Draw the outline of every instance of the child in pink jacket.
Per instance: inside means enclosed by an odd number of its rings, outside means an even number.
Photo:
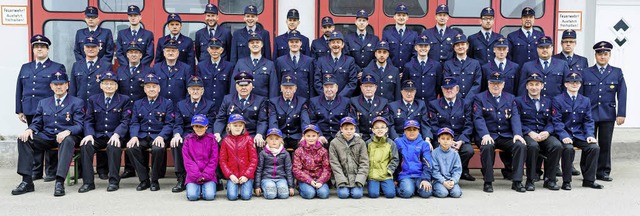
[[[216,193],[216,170],[218,163],[218,144],[213,134],[206,132],[208,127],[208,119],[202,114],[192,116],[191,125],[194,129],[194,133],[190,134],[185,137],[182,152],[185,169],[187,174],[185,183],[186,185],[186,195],[188,200],[195,201],[199,199],[201,194],[204,200],[214,200]]]

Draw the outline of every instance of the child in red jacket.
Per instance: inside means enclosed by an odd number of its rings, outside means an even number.
[[[322,199],[328,198],[329,194],[329,189],[326,183],[329,181],[331,174],[331,170],[328,151],[322,145],[318,140],[320,131],[316,125],[307,125],[303,131],[303,135],[304,139],[294,153],[293,169],[293,173],[298,182],[300,194],[301,197],[307,199],[311,199],[317,196]]]
[[[254,174],[256,170],[258,159],[253,139],[245,129],[245,121],[242,115],[234,114],[229,117],[227,129],[228,135],[222,141],[220,152],[220,166],[224,176],[228,179],[227,184],[227,198],[232,201],[238,200],[238,189],[240,189],[240,198],[243,200],[248,200],[252,198],[252,193]]]

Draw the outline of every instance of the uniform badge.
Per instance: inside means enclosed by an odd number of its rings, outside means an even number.
[[[261,68],[266,71],[268,69],[265,67]]]
[[[258,107],[257,109],[257,106],[254,106],[254,111],[257,111]]]
[[[66,116],[65,120],[68,121],[70,121],[71,120],[70,115],[70,113],[68,112],[66,112]]]
[[[230,113],[233,113],[233,111],[235,107],[234,105],[231,105],[230,109]]]
[[[505,109],[505,116],[508,120],[511,116],[511,114],[509,114],[509,109]]]
[[[451,41],[451,38],[448,38],[445,40],[450,41]]]
[[[388,76],[389,79],[393,79],[393,76]]]
[[[138,38],[138,41],[141,42],[142,42],[142,38]]]
[[[402,109],[398,108],[397,113],[398,116],[401,116],[401,110]]]
[[[614,89],[616,87],[614,85],[610,85],[610,89]]]
[[[371,47],[373,45],[369,43],[368,45],[367,43],[367,47]]]

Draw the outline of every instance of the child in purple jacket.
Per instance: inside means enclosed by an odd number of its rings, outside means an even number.
[[[263,151],[259,152],[259,162],[256,171],[254,185],[256,195],[260,196],[263,191],[265,199],[276,199],[274,198],[284,199],[294,195],[294,184],[292,172],[292,162],[288,152],[284,148],[284,143],[281,130],[277,128],[270,128],[267,133],[266,138],[267,145],[265,146]]]
[[[186,173],[186,195],[188,200],[195,201],[199,199],[201,194],[204,200],[214,200],[216,193],[216,170],[218,163],[218,144],[214,135],[210,133],[206,133],[208,123],[208,119],[203,114],[193,115],[191,123],[195,133],[187,135],[184,140],[182,151]]]

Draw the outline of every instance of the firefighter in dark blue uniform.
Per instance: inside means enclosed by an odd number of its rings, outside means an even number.
[[[598,180],[610,181],[614,180],[610,177],[611,167],[611,142],[614,128],[614,124],[620,125],[625,124],[627,100],[627,88],[623,73],[620,68],[609,65],[613,44],[602,40],[594,45],[596,64],[588,68],[583,71],[584,84],[581,90],[586,97],[590,98],[592,115],[595,122],[595,134],[597,137],[600,151],[596,176]]]
[[[431,44],[431,48],[429,52],[429,58],[439,61],[442,65],[446,61],[450,59],[454,58],[455,54],[454,49],[454,37],[462,33],[446,25],[449,18],[449,10],[448,5],[442,4],[436,8],[436,15],[435,17],[436,21],[436,25],[432,28],[427,29],[422,33],[426,34],[429,39]]]
[[[535,19],[535,10],[529,7],[525,7],[521,13],[522,28],[508,34],[507,37],[509,44],[509,52],[508,59],[522,66],[526,62],[538,59],[538,54],[536,51],[537,44],[539,38],[544,36],[544,33],[540,31],[533,28]]]
[[[100,20],[98,17],[98,9],[92,6],[88,6],[84,11],[85,17],[85,23],[87,24],[87,28],[80,29],[76,31],[74,49],[75,60],[78,61],[85,59],[84,49],[83,48],[86,38],[91,37],[97,40],[99,47],[98,58],[102,59],[109,62],[112,62],[114,54],[115,46],[111,30],[109,29],[99,27]]]
[[[164,45],[166,41],[172,39],[177,42],[178,52],[179,50],[178,60],[188,65],[193,68],[195,68],[195,56],[194,43],[192,39],[187,36],[180,33],[183,26],[182,21],[179,15],[174,13],[168,15],[166,26],[167,26],[169,30],[169,34],[163,37],[158,38],[156,49],[155,59],[154,62],[159,63],[164,60]]]
[[[214,37],[221,41],[222,48],[228,52],[221,53],[221,58],[225,61],[229,61],[229,53],[231,49],[231,33],[229,29],[220,26],[218,22],[218,7],[213,4],[207,4],[204,11],[205,21],[206,27],[203,28],[197,31],[195,35],[195,39],[194,43],[195,47],[195,54],[199,63],[210,59],[210,55],[207,49],[209,46],[209,40]]]
[[[371,126],[373,118],[380,116],[384,117],[389,120],[391,125],[393,125],[393,120],[390,115],[389,106],[389,100],[376,94],[377,88],[378,88],[376,79],[371,75],[364,75],[361,82],[360,89],[362,93],[361,95],[350,98],[350,116],[354,118],[358,122],[357,126],[357,131],[361,136],[363,140],[369,140],[372,134]]]
[[[299,51],[304,55],[308,56],[311,54],[310,49],[310,45],[309,38],[301,34],[297,29],[297,28],[300,23],[300,15],[298,9],[290,9],[287,13],[287,21],[286,21],[288,29],[286,33],[280,35],[275,38],[274,47],[274,60],[281,56],[289,54],[289,38],[295,30],[297,38],[298,37],[302,44]]]
[[[127,10],[128,18],[130,27],[119,31],[116,42],[116,58],[120,65],[128,65],[128,60],[126,54],[127,47],[130,42],[135,41],[140,47],[144,51],[141,60],[141,64],[146,66],[150,66],[153,61],[154,57],[154,37],[152,32],[143,28],[140,24],[141,18],[140,11],[139,7],[134,5],[130,5]]]
[[[152,68],[148,66],[141,64],[140,61],[143,55],[144,50],[135,42],[132,42],[128,45],[126,53],[128,61],[128,64],[122,65],[117,69],[116,74],[118,81],[119,86],[118,91],[119,94],[127,95],[129,98],[132,105],[136,100],[143,98],[144,96],[143,84],[145,75],[149,73],[153,72]]]
[[[224,48],[225,46],[223,41],[214,37],[209,40],[207,47],[208,59],[200,61],[197,66],[198,74],[203,81],[203,83],[205,90],[203,97],[208,100],[212,100],[213,104],[214,110],[218,110],[222,101],[222,98],[229,93],[230,86],[234,65],[223,58],[224,54],[228,51]],[[209,121],[213,123],[215,121]]]
[[[416,83],[412,80],[405,80],[402,84],[401,97],[400,99],[389,104],[389,112],[390,120],[395,124],[390,125],[389,138],[394,139],[400,137],[404,132],[404,122],[408,120],[414,120],[420,123],[422,126],[420,130],[421,137],[432,137],[432,134],[430,130],[429,120],[427,111],[428,111],[426,103],[422,100],[416,98]]]
[[[262,52],[264,43],[263,38],[259,34],[253,33],[248,40],[247,45],[251,52],[251,54],[238,60],[233,71],[234,76],[242,72],[249,72],[252,76],[252,84],[255,89],[253,89],[252,93],[265,98],[274,97],[278,95],[279,80],[279,76],[275,69],[274,62],[265,57]],[[236,87],[231,85],[230,93],[236,93]],[[236,82],[233,78],[231,83]]]
[[[85,58],[75,62],[72,67],[71,72],[71,77],[69,89],[70,95],[81,99],[87,103],[89,97],[96,94],[101,93],[99,84],[101,75],[105,72],[111,70],[112,66],[110,61],[107,61],[98,57],[98,53],[99,49],[97,40],[90,35],[85,41],[84,46]]]
[[[328,55],[331,53],[331,49],[329,45],[330,37],[331,33],[334,32],[335,28],[334,23],[332,17],[326,16],[321,19],[321,27],[322,25],[321,31],[324,33],[318,38],[313,40],[311,46],[311,56],[315,61],[326,55]],[[348,47],[345,46],[343,49],[343,53],[348,53]]]
[[[32,123],[18,138],[18,158],[17,173],[22,176],[22,182],[12,192],[13,196],[34,191],[34,186],[32,177],[33,171],[35,153],[41,152],[53,148],[59,148],[58,152],[59,159],[55,173],[55,177],[54,196],[65,196],[64,181],[68,173],[69,167],[72,161],[74,147],[79,141],[83,131],[84,109],[84,104],[83,100],[72,96],[67,93],[68,85],[68,78],[65,72],[59,71],[50,75],[50,89],[53,90],[54,95],[41,100],[38,104]]]
[[[135,169],[140,182],[136,188],[137,191],[145,190],[150,188],[151,192],[160,190],[158,179],[161,174],[161,169],[165,169],[163,163],[165,160],[167,146],[173,129],[175,116],[174,109],[174,104],[170,99],[160,96],[160,81],[155,74],[150,73],[145,76],[144,83],[144,89],[146,97],[138,100],[134,102],[132,115],[129,132],[131,138],[127,144],[128,149],[127,154],[134,163]],[[147,167],[148,161],[144,155],[147,154],[147,149],[151,149],[152,166],[151,169],[151,177]]]
[[[562,84],[565,76],[569,74],[569,69],[566,61],[556,58],[552,58],[553,44],[551,37],[547,36],[543,36],[538,39],[537,46],[537,58],[527,62],[522,65],[519,75],[519,85],[517,95],[526,95],[526,90],[525,85],[527,77],[533,72],[538,72],[542,74],[544,79],[544,88],[542,91],[542,97],[554,97],[557,95],[561,94],[564,89]]]
[[[154,64],[153,71],[159,80],[159,82],[161,89],[160,95],[165,98],[170,99],[174,104],[186,98],[187,96],[187,84],[189,79],[193,74],[193,69],[188,64],[178,61],[179,53],[178,42],[172,39],[165,41],[163,55],[164,53],[165,58],[162,62]]]
[[[95,189],[93,166],[93,155],[100,149],[106,149],[108,164],[108,182],[107,191],[111,192],[119,189],[120,176],[119,172],[122,155],[122,147],[126,140],[132,112],[132,104],[128,96],[116,93],[118,86],[116,74],[112,72],[108,71],[100,75],[100,87],[104,93],[91,96],[86,104],[86,113],[84,121],[84,133],[85,137],[81,140],[80,145],[82,160],[82,172],[83,184],[77,192],[82,193]]]
[[[308,101],[309,99],[317,94],[314,88],[313,75],[315,69],[314,64],[314,59],[306,55],[301,52],[302,41],[300,35],[296,30],[294,30],[289,33],[288,42],[288,53],[277,58],[275,62],[275,66],[277,73],[281,76],[288,74],[296,77],[297,83],[297,87],[296,96],[300,96],[304,98]]]
[[[474,177],[470,175],[468,166],[470,159],[474,156],[474,151],[471,145],[471,134],[473,134],[473,129],[472,104],[467,104],[462,101],[460,97],[457,79],[453,77],[446,77],[441,87],[443,93],[443,97],[430,101],[428,105],[429,112],[428,116],[431,132],[429,132],[435,134],[442,128],[449,128],[453,130],[455,135],[452,147],[458,151],[462,164],[463,171],[460,178],[471,181],[475,181]],[[434,146],[438,146],[437,139],[434,139]]]
[[[489,62],[482,65],[482,72],[481,91],[486,91],[488,87],[487,82],[489,78],[493,72],[498,72],[502,73],[505,78],[505,86],[503,90],[505,92],[516,95],[518,87],[518,81],[520,69],[519,65],[511,61],[506,58],[509,51],[508,46],[508,42],[506,38],[498,38],[493,45],[492,52],[494,56]]]
[[[225,96],[218,112],[216,116],[216,120],[214,124],[214,134],[219,143],[224,135],[226,135],[226,124],[229,117],[233,114],[241,114],[244,118],[246,123],[245,130],[252,136],[257,147],[262,147],[264,144],[264,134],[266,134],[268,123],[268,114],[267,110],[268,100],[264,97],[256,94],[252,91],[254,87],[252,83],[254,78],[249,72],[241,72],[234,77],[235,83],[236,93],[232,93]]]
[[[497,40],[504,36],[496,32],[493,32],[495,11],[492,7],[486,7],[481,11],[480,15],[481,23],[481,27],[482,27],[480,31],[468,37],[469,46],[468,56],[479,61],[481,65],[491,63],[495,56],[493,47],[499,41]]]
[[[390,62],[388,61],[389,51],[389,44],[385,41],[381,41],[376,44],[375,53],[375,60],[370,62],[368,66],[363,69],[363,76],[371,75],[377,82],[378,89],[376,91],[376,95],[385,98],[390,102],[391,102],[401,99],[401,75],[399,69]]]
[[[558,190],[561,188],[556,183],[556,170],[562,151],[562,145],[555,135],[552,112],[552,98],[541,96],[541,91],[544,85],[541,73],[531,73],[526,83],[527,94],[517,97],[516,101],[522,124],[523,135],[526,142],[526,149],[527,154],[525,163],[527,168],[526,172],[527,180],[525,187],[527,191],[531,191],[535,190],[534,182],[537,180],[544,180],[543,186],[551,190]],[[536,172],[538,161],[538,155],[542,153],[545,157],[545,175],[543,179],[538,179],[539,175]]]
[[[482,169],[484,176],[484,182],[483,191],[490,193],[493,192],[492,183],[494,179],[493,174],[493,168],[495,157],[495,148],[501,149],[510,153],[513,159],[512,167],[513,171],[512,180],[512,189],[518,192],[527,192],[522,183],[524,161],[526,156],[526,150],[525,141],[522,136],[522,127],[519,112],[517,108],[514,95],[502,91],[504,84],[504,78],[501,73],[494,73],[489,80],[489,86],[488,90],[475,95],[473,105],[474,127],[477,134],[477,144],[480,150],[481,157]]]
[[[270,33],[260,25],[258,25],[258,14],[257,10],[258,8],[254,5],[247,5],[244,10],[244,19],[246,26],[233,32],[230,54],[230,62],[234,63],[243,58],[250,56],[251,52],[250,48],[248,46],[254,32],[262,38],[263,42],[262,52],[262,56],[270,60],[271,58],[271,48]]]
[[[442,77],[442,66],[438,60],[429,58],[428,55],[430,48],[430,42],[428,36],[422,33],[415,42],[415,50],[417,54],[415,58],[412,58],[410,62],[406,63],[403,72],[402,78],[405,80],[409,79],[415,82],[416,93],[415,98],[426,102],[436,99],[438,94]],[[401,131],[404,132],[403,126]],[[404,124],[404,121],[400,123]]]
[[[444,64],[443,77],[453,77],[457,78],[459,84],[461,97],[460,99],[464,101],[468,104],[472,103],[474,95],[480,92],[482,77],[482,72],[480,64],[478,61],[467,56],[468,44],[466,36],[463,34],[459,34],[454,37],[454,47],[456,55],[452,58],[446,61]]]
[[[393,65],[397,65],[402,71],[406,63],[410,61],[413,56],[414,50],[414,45],[415,41],[418,37],[418,33],[408,28],[406,24],[409,19],[408,8],[405,4],[400,4],[396,6],[394,16],[395,24],[394,28],[391,28],[384,31],[382,35],[382,40],[387,41],[389,44],[390,55],[391,61]]]
[[[204,80],[197,76],[193,76],[189,80],[187,87],[189,97],[178,102],[175,107],[175,126],[173,129],[173,137],[170,143],[174,160],[175,171],[177,179],[177,184],[172,188],[172,192],[181,192],[185,190],[185,183],[186,173],[182,153],[183,138],[193,132],[190,119],[195,115],[201,114],[208,118],[211,123],[215,120],[216,110],[214,108],[214,103],[211,101],[203,98],[203,94],[205,90],[203,81]],[[208,133],[212,133],[213,129],[212,124],[207,131]]]
[[[339,131],[340,127],[339,123],[342,118],[349,115],[350,103],[349,98],[342,96],[338,94],[338,79],[332,74],[325,74],[322,79],[323,87],[321,95],[311,98],[309,105],[309,117],[311,124],[316,125],[320,128],[321,132],[319,140],[325,148],[328,148],[330,142],[336,135]]]
[[[562,51],[552,57],[558,58],[566,61],[571,71],[578,71],[584,74],[583,70],[586,70],[589,66],[587,58],[579,55],[574,52],[576,47],[577,37],[576,32],[570,29],[563,31],[561,42]]]
[[[566,91],[554,97],[553,104],[553,113],[554,129],[557,135],[563,144],[562,157],[562,170],[570,170],[575,156],[574,146],[582,149],[580,166],[583,176],[582,186],[597,189],[601,189],[605,187],[595,182],[600,148],[598,142],[595,138],[595,132],[594,119],[592,116],[592,106],[589,98],[578,93],[581,86],[582,78],[580,72],[571,72],[564,80]],[[564,190],[571,190],[571,172],[563,172],[563,183],[561,187]]]
[[[345,47],[349,48],[347,54],[354,58],[355,62],[359,67],[364,68],[371,62],[375,59],[375,55],[376,45],[379,40],[378,36],[367,32],[367,28],[369,25],[368,18],[369,14],[366,10],[361,10],[356,13],[356,18],[355,25],[357,29],[354,33],[346,36]]]
[[[357,76],[361,69],[355,64],[355,60],[350,56],[345,55],[343,48],[344,46],[344,38],[342,33],[337,31],[333,31],[330,38],[331,53],[317,59],[316,60],[314,75],[314,84],[316,92],[323,92],[323,81],[326,74],[332,74],[337,80],[338,88],[338,95],[346,97],[350,97],[356,92],[358,81]]]
[[[284,74],[279,88],[283,95],[269,99],[268,104],[269,128],[278,128],[282,130],[284,144],[284,148],[291,153],[298,147],[298,143],[302,138],[302,125],[306,125],[310,124],[308,109],[308,99],[302,96],[297,95],[297,87],[301,85],[294,74]]]
[[[29,125],[31,124],[39,101],[54,94],[49,86],[52,75],[55,71],[65,72],[65,66],[49,59],[48,55],[51,42],[48,38],[43,35],[38,34],[33,36],[30,40],[32,47],[32,52],[34,56],[34,61],[22,65],[17,80],[15,98],[16,113],[20,121]],[[46,162],[46,174],[45,181],[53,181],[55,178],[55,166],[57,155],[57,151],[45,151],[41,152],[35,152],[34,157],[34,161],[33,180],[43,179],[43,162]],[[45,158],[44,152],[47,153]]]

